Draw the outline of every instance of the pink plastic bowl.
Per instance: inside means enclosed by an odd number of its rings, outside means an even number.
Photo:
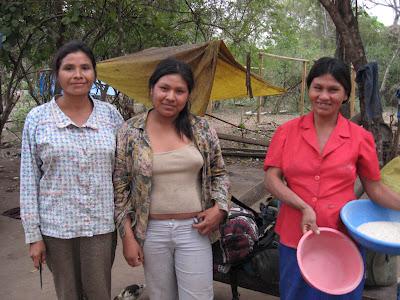
[[[320,234],[318,235],[310,231],[303,235],[298,245],[297,252],[297,261],[304,279],[313,287],[323,292],[335,295],[340,295],[348,293],[352,291],[358,286],[362,279],[364,274],[364,264],[360,253],[354,242],[348,237],[339,231],[330,228],[320,227]]]

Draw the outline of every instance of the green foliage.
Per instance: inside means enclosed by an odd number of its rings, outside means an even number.
[[[12,68],[18,61],[21,56],[29,59],[29,63],[37,65],[41,65],[44,60],[48,59],[49,54],[54,50],[54,38],[49,32],[49,27],[51,28],[57,18],[56,15],[47,15],[43,9],[46,3],[38,1],[31,2],[23,1],[10,1],[0,6],[0,31],[3,35],[3,46],[0,52],[0,57],[3,64],[8,68]]]
[[[243,130],[247,128],[246,127],[244,123],[243,124],[243,120],[238,126],[238,128],[243,129]]]
[[[393,100],[395,91],[400,85],[400,61],[398,58],[391,61],[392,56],[396,53],[396,51],[400,46],[400,29],[393,27],[386,27],[375,18],[370,16],[362,10],[359,19],[360,33],[362,37],[367,56],[369,61],[376,61],[378,65],[380,83],[382,81],[387,67],[390,64],[389,72],[385,84],[386,87],[381,95],[383,104],[389,105],[393,105]]]
[[[3,1],[0,7],[0,31],[3,35],[3,47],[0,51],[2,92],[2,102],[5,95],[13,98],[13,91],[22,88],[30,88],[35,101],[39,103],[49,100],[39,98],[36,92],[38,70],[49,67],[54,53],[64,42],[74,39],[82,39],[93,49],[98,60],[102,60],[138,51],[146,48],[205,42],[214,39],[223,39],[240,63],[245,64],[246,53],[250,53],[253,67],[258,68],[260,63],[258,54],[260,50],[269,53],[312,60],[324,56],[333,56],[336,45],[336,31],[330,17],[317,1],[309,0],[181,0],[174,1],[160,0],[43,0]],[[266,105],[268,110],[283,109],[295,112],[299,96],[302,65],[298,62],[266,58],[263,65],[265,69],[265,78],[274,84],[291,90],[284,98],[267,98]],[[391,31],[361,9],[358,20],[368,59],[379,61],[381,77],[396,48],[397,40]],[[397,58],[390,69],[388,90],[400,82],[400,62]],[[246,100],[246,106],[254,100]]]
[[[10,117],[10,120],[12,120],[11,126],[10,127],[13,132],[21,132],[23,128],[25,120],[26,117],[30,110],[36,106],[36,103],[28,93],[25,93],[22,100],[17,103]]]

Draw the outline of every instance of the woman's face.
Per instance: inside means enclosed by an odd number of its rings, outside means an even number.
[[[181,75],[177,74],[170,74],[161,77],[156,83],[150,91],[150,95],[153,103],[154,110],[162,116],[168,118],[176,118],[180,112],[184,109],[189,97],[189,93],[188,86],[186,82]]]
[[[63,90],[64,95],[75,96],[83,96],[87,95],[91,88],[95,79],[95,72],[91,61],[89,57],[82,51],[78,51],[67,55],[62,59],[59,70],[57,75],[59,84]]]
[[[339,112],[342,104],[347,98],[347,95],[344,88],[331,74],[325,74],[320,76],[313,79],[310,85],[308,94],[312,105],[312,111],[316,114],[322,117],[336,116]]]

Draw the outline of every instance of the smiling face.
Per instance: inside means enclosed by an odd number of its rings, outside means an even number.
[[[344,88],[331,74],[325,74],[320,76],[313,79],[310,85],[308,94],[312,105],[312,111],[317,115],[321,117],[336,117],[340,110],[342,103],[347,99],[347,95]]]
[[[77,51],[79,52],[74,52],[67,55],[62,59],[58,72],[57,77],[59,83],[63,91],[65,96],[83,96],[87,95],[91,88],[95,79],[95,71],[93,67],[92,63],[89,57],[82,51]]]
[[[188,100],[189,96],[189,92],[188,85],[181,75],[177,74],[169,74],[161,77],[150,90],[150,95],[153,103],[154,111],[164,118],[170,118],[175,119],[184,108]]]

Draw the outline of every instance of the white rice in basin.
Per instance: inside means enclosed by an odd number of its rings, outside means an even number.
[[[383,241],[393,243],[400,243],[400,222],[375,221],[377,222],[370,222],[364,223],[356,228],[358,231],[372,238]]]

